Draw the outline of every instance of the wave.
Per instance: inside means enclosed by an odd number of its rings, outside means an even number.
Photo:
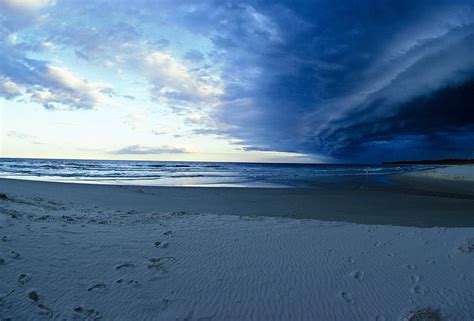
[[[323,177],[343,177],[380,176],[407,171],[424,169],[428,166],[399,166],[359,165],[275,164],[241,163],[184,162],[180,163],[173,162],[131,161],[95,161],[36,160],[17,159],[13,160],[0,160],[0,177],[34,177],[46,180],[55,180],[75,182],[81,181],[96,182],[121,182],[145,180],[151,185],[179,185],[220,184],[224,181],[241,182],[251,181],[268,183],[284,181],[286,186],[299,185],[305,181],[314,182]]]

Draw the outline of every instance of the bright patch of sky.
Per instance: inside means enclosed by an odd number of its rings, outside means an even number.
[[[16,65],[26,65],[29,58],[39,62],[34,68],[42,74],[33,80],[15,77],[15,65],[0,77],[5,94],[0,99],[1,126],[0,156],[5,157],[132,159],[232,161],[313,161],[310,157],[293,153],[246,151],[239,141],[224,134],[210,115],[219,103],[219,98],[223,93],[219,62],[209,57],[216,54],[212,41],[206,37],[172,24],[166,17],[156,16],[154,21],[141,22],[138,17],[127,16],[127,8],[118,8],[115,14],[100,11],[100,5],[94,9],[94,2],[88,2],[74,14],[65,14],[67,10],[79,3],[60,1],[48,1],[0,0],[2,30],[0,34]],[[128,18],[124,24],[120,18]]]

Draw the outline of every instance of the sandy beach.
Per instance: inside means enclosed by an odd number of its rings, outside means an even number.
[[[0,320],[324,320],[470,320],[474,318],[474,233],[472,167],[453,166],[392,178],[399,187],[391,189],[368,189],[355,186],[339,189],[179,188],[72,184],[0,179]],[[430,315],[439,319],[415,319],[414,313]]]
[[[31,0],[0,0],[0,321],[85,320],[118,321],[474,321],[474,0],[424,1],[385,1],[317,0],[309,1]]]

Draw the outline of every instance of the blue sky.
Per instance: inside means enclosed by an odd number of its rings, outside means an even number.
[[[28,157],[291,162],[377,162],[386,160],[461,157],[474,157],[474,4],[470,1],[239,1],[150,1],[0,0],[0,154],[5,157]]]

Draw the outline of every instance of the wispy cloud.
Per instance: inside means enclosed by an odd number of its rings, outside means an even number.
[[[49,5],[54,4],[55,0],[0,0],[0,6],[3,6],[10,9],[31,11],[36,10],[37,10]]]
[[[20,139],[36,139],[37,137],[32,135],[19,132],[15,131],[8,131],[7,134],[8,138],[9,137]]]
[[[0,95],[7,99],[13,99],[20,96],[29,101],[41,104],[46,108],[53,109],[61,107],[71,109],[91,109],[100,104],[109,104],[110,101],[108,97],[110,95],[112,86],[108,84],[100,82],[91,82],[81,78],[68,69],[54,66],[44,66],[43,70],[36,77],[32,75],[27,79],[18,78],[15,82],[8,78],[0,79]]]
[[[149,147],[138,145],[130,145],[110,152],[111,154],[120,155],[143,155],[150,154],[148,155],[159,154],[180,154],[187,153],[187,150],[183,148],[168,146],[167,145],[156,147]]]
[[[1,96],[7,99],[12,99],[21,95],[22,95],[22,91],[20,86],[13,82],[8,78],[4,77],[0,77],[0,96]]]
[[[99,104],[108,104],[109,100],[106,95],[111,93],[112,86],[108,84],[100,82],[91,82],[81,78],[68,69],[54,66],[48,66],[46,75],[46,79],[49,81],[50,86],[37,91],[32,96],[32,100],[52,106],[56,103],[73,108],[84,109],[90,109]]]
[[[164,98],[174,100],[207,100],[222,94],[222,89],[218,83],[213,83],[198,76],[191,73],[188,67],[176,58],[167,53],[157,51],[144,55],[142,63],[152,84],[152,93],[157,99]]]

